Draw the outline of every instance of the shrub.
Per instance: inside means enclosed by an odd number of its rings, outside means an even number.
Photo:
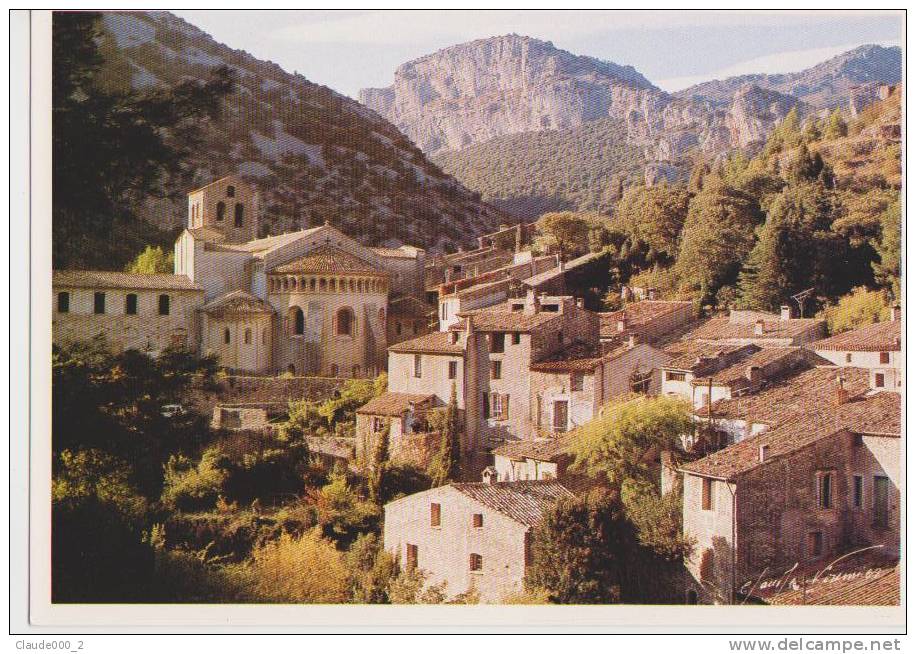
[[[840,298],[836,304],[825,308],[821,315],[826,320],[829,332],[833,334],[859,327],[888,318],[888,309],[885,302],[885,295],[880,291],[873,291],[863,287],[856,287],[850,293]]]

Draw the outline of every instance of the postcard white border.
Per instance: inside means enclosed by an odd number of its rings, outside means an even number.
[[[621,606],[426,606],[308,605],[63,605],[50,603],[50,500],[51,458],[50,454],[51,308],[50,54],[51,26],[49,10],[31,12],[31,245],[30,454],[31,458],[29,571],[30,623],[40,631],[61,631],[60,627],[77,627],[89,630],[158,632],[174,630],[212,632],[237,631],[296,631],[335,628],[350,631],[446,631],[455,626],[495,627],[499,630],[536,632],[562,630],[673,633],[781,633],[787,631],[822,633],[902,633],[905,623],[905,603],[898,607]]]

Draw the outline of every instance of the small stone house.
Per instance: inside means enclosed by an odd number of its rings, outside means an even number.
[[[763,347],[777,347],[800,346],[820,339],[824,336],[826,324],[823,320],[808,318],[793,318],[790,306],[783,306],[779,315],[748,311],[732,311],[728,317],[710,319],[686,335],[685,339],[707,344],[723,346],[741,346],[751,344]]]
[[[644,342],[654,342],[671,334],[691,321],[694,316],[693,302],[685,301],[643,300],[629,304],[619,311],[599,313],[600,323],[600,341],[615,343],[628,339],[630,335],[635,334]]]
[[[777,576],[797,566],[821,559],[825,565],[835,557],[864,546],[878,545],[899,557],[900,537],[900,396],[894,392],[866,393],[851,397],[838,392],[835,406],[800,409],[777,426],[683,466],[683,534],[696,543],[686,563],[687,575],[686,597],[687,603],[732,603],[740,601],[739,593],[766,571]]]
[[[556,480],[497,482],[492,481],[473,483],[453,483],[401,498],[384,505],[384,549],[399,559],[402,566],[419,568],[427,573],[426,585],[445,583],[446,596],[452,597],[472,590],[478,592],[481,602],[496,603],[523,590],[523,581],[530,558],[532,531],[540,521],[544,512],[562,498],[571,497],[573,493]]]
[[[808,346],[820,356],[839,367],[856,367],[870,370],[870,385],[875,389],[901,392],[902,386],[901,324],[899,318],[899,308],[893,308],[893,320],[871,324],[858,329],[844,332],[813,343]]]

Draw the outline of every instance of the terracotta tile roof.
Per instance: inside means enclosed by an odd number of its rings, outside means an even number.
[[[783,576],[762,581],[757,589],[751,593],[751,597],[773,605],[828,605],[891,606],[900,604],[900,568],[898,555],[891,557],[879,550],[866,550],[848,553],[847,558],[834,556],[804,565]]]
[[[108,271],[74,270],[54,270],[52,278],[52,287],[59,287],[113,289],[142,290],[172,290],[203,291],[184,275],[162,274],[145,274]]]
[[[752,355],[761,349],[757,346],[752,344],[737,346],[730,346],[722,344],[714,344],[690,342],[685,342],[665,350],[674,356],[663,368],[665,369],[689,371],[696,375],[701,375],[705,376],[727,367]]]
[[[872,324],[855,330],[843,332],[813,343],[808,346],[815,351],[862,351],[866,352],[883,351],[900,351],[901,325],[900,321],[887,321]]]
[[[398,353],[419,353],[460,355],[464,353],[464,347],[459,343],[451,343],[450,339],[451,335],[449,332],[431,332],[431,333],[398,343],[389,347],[387,351]]]
[[[389,300],[389,316],[412,316],[425,317],[435,312],[435,307],[432,306],[413,296],[400,296]]]
[[[371,247],[371,250],[380,256],[391,258],[395,258],[416,259],[419,253],[424,252],[421,249],[410,246],[403,246],[399,248]]]
[[[480,331],[528,332],[545,326],[549,323],[562,320],[563,316],[557,312],[542,311],[532,314],[527,314],[522,311],[511,311],[511,302],[505,302],[494,306],[459,313],[458,315],[461,320],[450,327],[451,331],[460,331],[466,328],[466,322],[464,318],[471,316],[474,329]]]
[[[238,251],[252,252],[250,253],[259,254],[270,251],[308,236],[323,228],[323,226],[317,226],[308,229],[300,230],[266,237],[239,244],[227,244],[222,247]]]
[[[560,499],[574,496],[571,491],[555,480],[542,480],[540,481],[521,481],[486,483],[454,483],[450,486],[474,500],[526,526],[534,527],[540,522],[544,512],[554,505]]]
[[[686,301],[644,300],[626,305],[623,309],[612,312],[602,312],[598,314],[600,319],[600,334],[602,338],[611,338],[632,332],[638,332],[640,328],[645,326],[662,317],[687,308],[692,309],[692,302]],[[627,326],[623,333],[618,330],[618,321],[625,317]]]
[[[829,361],[809,351],[799,347],[775,347],[761,349],[727,367],[715,372],[711,376],[714,384],[720,385],[731,386],[748,381],[747,372],[749,367],[756,367],[760,369],[761,378],[766,379],[816,365],[831,365]],[[707,383],[707,377],[693,380],[693,385],[702,385]]]
[[[811,369],[781,380],[770,388],[757,393],[718,401],[713,404],[713,414],[715,419],[744,420],[775,426],[796,415],[834,406],[838,376],[844,378],[844,386],[851,398],[863,394],[869,390],[869,373],[867,369],[826,367]],[[704,406],[696,411],[697,415],[705,416],[706,410]]]
[[[565,274],[566,272],[587,264],[598,259],[605,255],[601,252],[596,253],[588,253],[565,263],[562,269],[555,267],[523,280],[524,285],[531,288],[536,288],[557,277]]]
[[[356,413],[361,414],[389,416],[395,417],[400,416],[407,412],[411,407],[431,403],[435,396],[431,395],[386,392],[374,398],[364,405],[357,409]]]
[[[573,439],[569,435],[559,438],[529,440],[509,441],[492,450],[492,454],[515,459],[531,458],[540,461],[554,462],[566,451]]]
[[[577,341],[571,344],[547,358],[532,364],[530,370],[538,372],[591,372],[604,357],[601,353],[598,345],[585,343]]]
[[[816,319],[790,319],[786,320],[772,319],[764,321],[762,335],[755,334],[755,322],[734,322],[727,318],[712,318],[707,321],[688,334],[686,338],[692,340],[726,340],[749,339],[761,340],[766,339],[785,339],[793,341],[801,337],[823,335],[824,321]]]
[[[209,227],[203,226],[202,227],[188,228],[187,231],[192,234],[195,238],[211,242],[219,242],[225,240],[225,235],[218,231]]]
[[[881,392],[873,394],[858,396],[839,406],[824,406],[798,412],[786,419],[782,424],[690,463],[683,465],[680,469],[693,474],[731,480],[759,466],[764,466],[827,438],[840,438],[849,433],[879,434],[894,437],[900,437],[900,395],[892,392]],[[759,461],[760,447],[765,445],[769,447],[766,462]]]
[[[278,266],[270,271],[270,273],[286,274],[311,274],[334,273],[370,275],[388,275],[381,268],[354,255],[330,245],[321,245],[304,256],[286,264]]]
[[[218,297],[202,307],[202,311],[211,315],[244,314],[271,314],[275,311],[271,305],[245,290],[236,290]]]

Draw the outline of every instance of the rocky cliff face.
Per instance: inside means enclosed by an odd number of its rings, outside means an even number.
[[[716,154],[734,147],[743,147],[763,138],[765,134],[798,100],[751,85],[738,89],[730,106],[722,107],[703,99],[675,98],[658,89],[633,68],[576,55],[556,48],[550,43],[514,34],[461,44],[405,64],[397,69],[393,86],[382,89],[364,89],[359,100],[393,122],[426,153],[434,154],[457,150],[507,134],[575,128],[600,118],[620,119],[626,123],[628,142],[641,148],[648,162],[673,162],[694,149]]]
[[[817,109],[840,107],[845,107],[851,92],[859,85],[880,83],[895,84],[901,82],[902,68],[902,55],[900,47],[885,47],[871,44],[858,47],[800,72],[774,75],[761,74],[741,76],[701,83],[676,93],[676,97],[705,101],[717,106],[727,106],[739,90],[748,84],[790,95]]]
[[[633,68],[580,56],[555,48],[551,43],[515,34],[461,44],[404,64],[397,69],[393,86],[382,89],[363,89],[360,94],[360,101],[390,120],[427,153],[457,149],[507,134],[574,127],[602,117],[625,117],[635,108],[651,105],[660,91]]]
[[[227,173],[241,174],[261,190],[264,224],[273,234],[329,221],[369,245],[396,245],[404,243],[430,247],[473,242],[473,236],[494,229],[503,216],[431,162],[394,126],[357,102],[246,53],[218,43],[202,31],[168,12],[107,12],[103,14],[103,74],[108,85],[142,90],[173,84],[185,78],[206,79],[216,66],[227,65],[233,70],[236,90],[226,99],[219,124],[202,126],[203,146],[186,165],[190,177],[166,189],[171,196],[163,200],[150,200],[141,212],[149,222],[163,229],[174,229],[184,224],[186,208],[185,192]]]

